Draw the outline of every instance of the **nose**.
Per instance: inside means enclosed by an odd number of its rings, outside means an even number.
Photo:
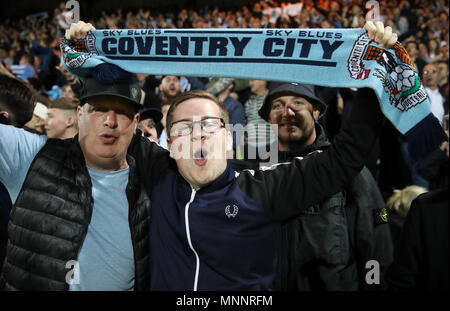
[[[108,128],[113,128],[117,127],[117,117],[115,111],[111,110],[109,110],[109,111],[105,113],[105,116],[104,125],[110,127]]]
[[[284,107],[283,114],[283,116],[295,116],[295,113],[290,104],[286,104]]]
[[[194,122],[192,130],[192,139],[195,140],[202,139],[203,137],[203,135],[200,123],[198,122]]]
[[[149,127],[145,127],[144,130],[144,135],[145,137],[149,137],[153,136],[151,134],[151,129],[150,131]]]

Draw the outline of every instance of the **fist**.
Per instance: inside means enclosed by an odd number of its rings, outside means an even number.
[[[80,21],[77,23],[73,23],[71,24],[69,29],[67,31],[66,29],[65,38],[70,41],[74,41],[84,39],[89,31],[94,30],[95,30],[95,28],[92,24],[83,22],[84,21]]]
[[[398,38],[397,34],[392,33],[392,29],[390,26],[384,27],[383,22],[378,22],[374,25],[372,21],[367,21],[363,28],[368,31],[368,35],[371,40],[373,40],[382,47],[388,49],[392,47],[396,42]]]

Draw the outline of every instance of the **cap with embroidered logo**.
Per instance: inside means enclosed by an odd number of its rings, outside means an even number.
[[[96,96],[107,95],[120,97],[127,100],[132,103],[135,107],[136,112],[144,106],[141,103],[141,89],[138,83],[125,83],[103,84],[99,82],[93,78],[83,78],[85,79],[80,79],[81,83],[80,101],[85,104],[85,99]]]

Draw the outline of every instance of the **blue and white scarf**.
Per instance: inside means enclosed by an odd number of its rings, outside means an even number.
[[[415,68],[405,49],[398,43],[387,51],[368,38],[367,32],[363,29],[140,29],[120,30],[96,30],[89,32],[85,39],[77,42],[62,41],[62,63],[70,72],[80,77],[88,76],[92,69],[105,62],[114,64],[129,72],[159,75],[176,75],[206,77],[225,77],[303,83],[332,87],[358,88],[371,87],[378,97],[383,113],[401,133],[406,135],[414,148],[418,148],[415,154],[431,151],[439,145],[446,137],[438,121],[431,113],[429,100]]]

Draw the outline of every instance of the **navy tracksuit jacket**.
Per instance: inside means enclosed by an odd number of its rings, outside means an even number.
[[[169,153],[147,139],[137,135],[133,140],[129,150],[135,159],[140,172],[140,177],[151,197],[150,242],[150,252],[151,290],[270,290],[275,276],[278,234],[281,221],[297,215],[301,210],[321,201],[345,188],[361,170],[366,158],[375,142],[378,131],[384,119],[380,111],[375,94],[369,89],[361,89],[355,99],[358,103],[352,111],[350,118],[329,149],[319,153],[314,153],[304,158],[295,158],[292,163],[278,164],[266,170],[245,170],[238,174],[229,165],[222,175],[211,184],[197,191],[193,190],[178,172],[175,162],[169,157]]]

